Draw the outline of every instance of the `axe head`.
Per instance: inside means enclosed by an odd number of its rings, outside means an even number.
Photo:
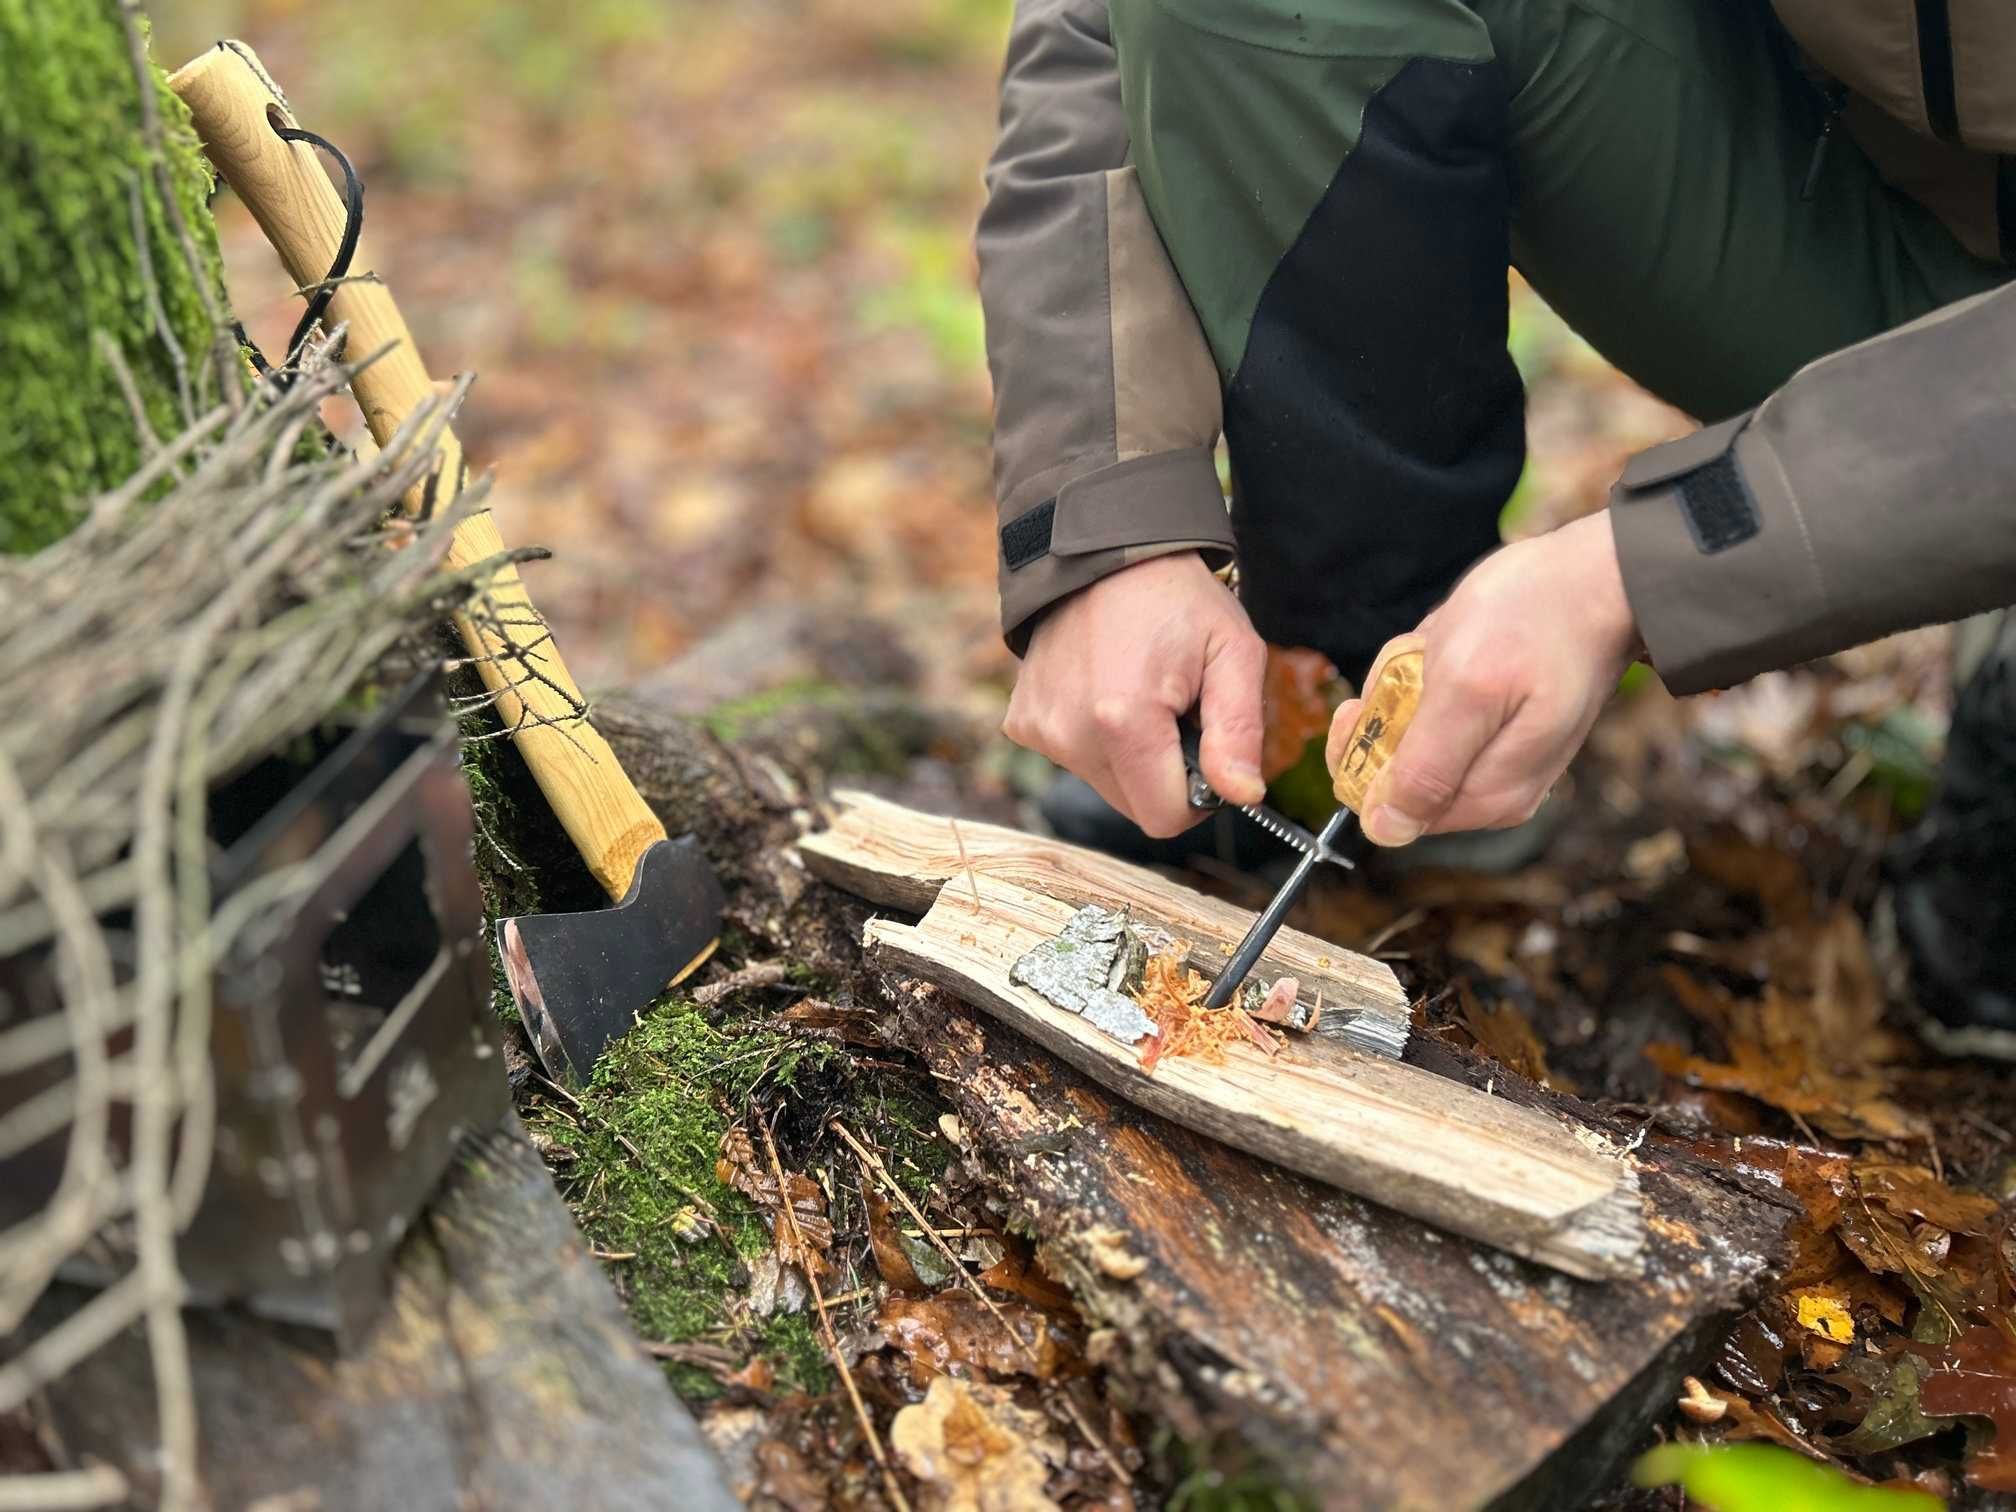
[[[706,962],[718,943],[725,896],[694,836],[654,842],[640,857],[629,890],[620,902],[606,909],[575,913],[519,916],[498,922],[498,942],[508,981],[524,1023],[549,1076],[564,1084],[583,1085],[604,1046],[631,1027],[651,1001]]]

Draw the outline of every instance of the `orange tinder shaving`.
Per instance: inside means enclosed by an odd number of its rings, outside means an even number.
[[[1144,1071],[1151,1072],[1162,1057],[1195,1055],[1214,1062],[1222,1061],[1225,1045],[1246,1039],[1271,1056],[1280,1048],[1272,1034],[1237,1006],[1210,1010],[1202,1005],[1210,985],[1201,975],[1187,968],[1188,945],[1179,944],[1170,950],[1152,957],[1145,963],[1143,984],[1135,1000],[1157,1026],[1157,1034],[1149,1039],[1140,1059]]]

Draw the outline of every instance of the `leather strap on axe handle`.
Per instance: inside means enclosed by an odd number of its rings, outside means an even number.
[[[497,694],[497,709],[549,803],[606,893],[618,901],[628,892],[642,852],[667,835],[601,736],[582,715],[585,704],[513,566],[505,565],[488,588],[496,624],[458,617],[458,629],[486,685]],[[283,140],[274,128],[297,125],[282,95],[248,47],[224,41],[176,72],[168,82],[189,108],[208,157],[253,215],[299,286],[322,280],[343,235],[346,208],[308,144]],[[353,390],[373,436],[383,445],[435,389],[389,290],[374,280],[352,280],[335,290],[326,319],[347,324],[351,352],[366,353],[397,343],[355,377]],[[490,513],[481,511],[458,524],[447,558],[450,567],[464,567],[499,556],[506,548]],[[465,474],[461,448],[452,431],[442,428],[433,498],[438,506],[454,496]],[[366,246],[353,259],[360,271],[372,268]]]

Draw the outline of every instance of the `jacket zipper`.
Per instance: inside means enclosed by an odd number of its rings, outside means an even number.
[[[1948,0],[1916,0],[1916,22],[1922,86],[1929,125],[1936,136],[1949,142],[1958,140],[1957,92]]]
[[[1816,193],[1829,145],[1845,108],[1848,93],[1845,87],[1837,83],[1829,83],[1823,89],[1825,112],[1800,195],[1801,201],[1810,201]]]

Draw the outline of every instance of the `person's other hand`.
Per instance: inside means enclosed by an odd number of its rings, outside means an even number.
[[[1236,598],[1192,551],[1136,563],[1093,584],[1051,608],[1035,629],[1002,726],[1007,737],[1075,773],[1152,837],[1170,837],[1195,825],[1201,816],[1190,807],[1177,729],[1178,716],[1201,704],[1201,770],[1219,794],[1230,802],[1258,803],[1266,793],[1260,770],[1265,648]]]
[[[1609,516],[1599,512],[1543,536],[1506,546],[1479,562],[1418,628],[1425,639],[1424,689],[1418,711],[1389,764],[1368,791],[1362,817],[1366,837],[1381,845],[1405,845],[1423,834],[1510,827],[1531,817],[1569,764],[1635,653],[1639,639],[1621,578]],[[1339,706],[1325,750],[1333,773],[1359,713],[1359,699]]]

